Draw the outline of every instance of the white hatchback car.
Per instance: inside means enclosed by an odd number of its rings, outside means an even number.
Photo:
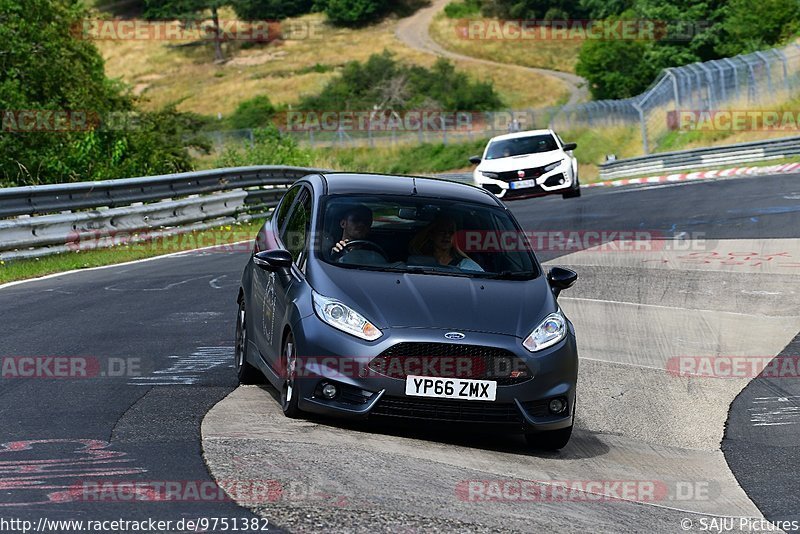
[[[577,160],[571,152],[578,146],[574,143],[565,143],[553,130],[545,129],[519,132],[502,135],[490,139],[482,156],[472,156],[470,162],[477,165],[473,174],[474,183],[504,199],[560,194],[565,198],[580,197],[580,189]]]

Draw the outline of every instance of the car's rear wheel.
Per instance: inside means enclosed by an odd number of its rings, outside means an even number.
[[[558,450],[566,446],[570,439],[573,427],[571,424],[570,426],[562,429],[544,432],[532,433],[525,434],[526,442],[530,447],[542,450]]]
[[[291,330],[287,335],[283,343],[282,350],[282,366],[286,374],[281,391],[281,405],[284,415],[289,418],[298,418],[301,414],[299,407],[299,393],[295,386],[297,358],[295,344]]]
[[[258,384],[264,382],[264,377],[262,373],[248,362],[246,357],[247,339],[247,327],[246,306],[243,298],[240,303],[237,315],[235,350],[235,362],[238,379],[240,384]]]

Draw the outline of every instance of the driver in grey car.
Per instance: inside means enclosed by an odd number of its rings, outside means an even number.
[[[357,205],[347,209],[342,215],[338,225],[342,228],[342,236],[340,240],[334,244],[331,250],[331,256],[333,257],[341,255],[349,250],[353,250],[353,247],[345,248],[349,241],[358,240],[364,240],[368,238],[371,228],[373,220],[373,215],[371,209],[363,205]]]

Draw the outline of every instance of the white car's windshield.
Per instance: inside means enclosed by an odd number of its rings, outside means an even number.
[[[494,141],[487,148],[486,155],[484,159],[489,160],[498,159],[520,155],[545,152],[557,150],[558,146],[553,136],[549,134],[542,134]]]
[[[330,197],[324,201],[319,231],[320,239],[319,257],[325,262],[344,267],[429,274],[449,274],[457,276],[529,279],[538,276],[538,268],[529,244],[508,213],[501,208],[472,203],[431,198],[347,195]]]

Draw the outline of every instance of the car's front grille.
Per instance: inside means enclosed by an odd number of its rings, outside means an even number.
[[[522,423],[522,418],[515,404],[509,403],[497,403],[482,401],[464,401],[444,399],[422,399],[416,398],[383,396],[371,411],[370,416],[426,420],[472,423]]]
[[[536,168],[521,169],[525,176],[520,176],[518,170],[502,172],[497,173],[498,175],[498,179],[508,182],[540,177],[544,172],[544,167],[534,167]]]
[[[488,380],[496,381],[499,386],[515,385],[530,379],[532,376],[529,369],[521,359],[506,349],[476,345],[441,343],[430,343],[408,342],[394,345],[370,361],[368,367],[372,371],[391,378],[404,379],[409,375]]]

